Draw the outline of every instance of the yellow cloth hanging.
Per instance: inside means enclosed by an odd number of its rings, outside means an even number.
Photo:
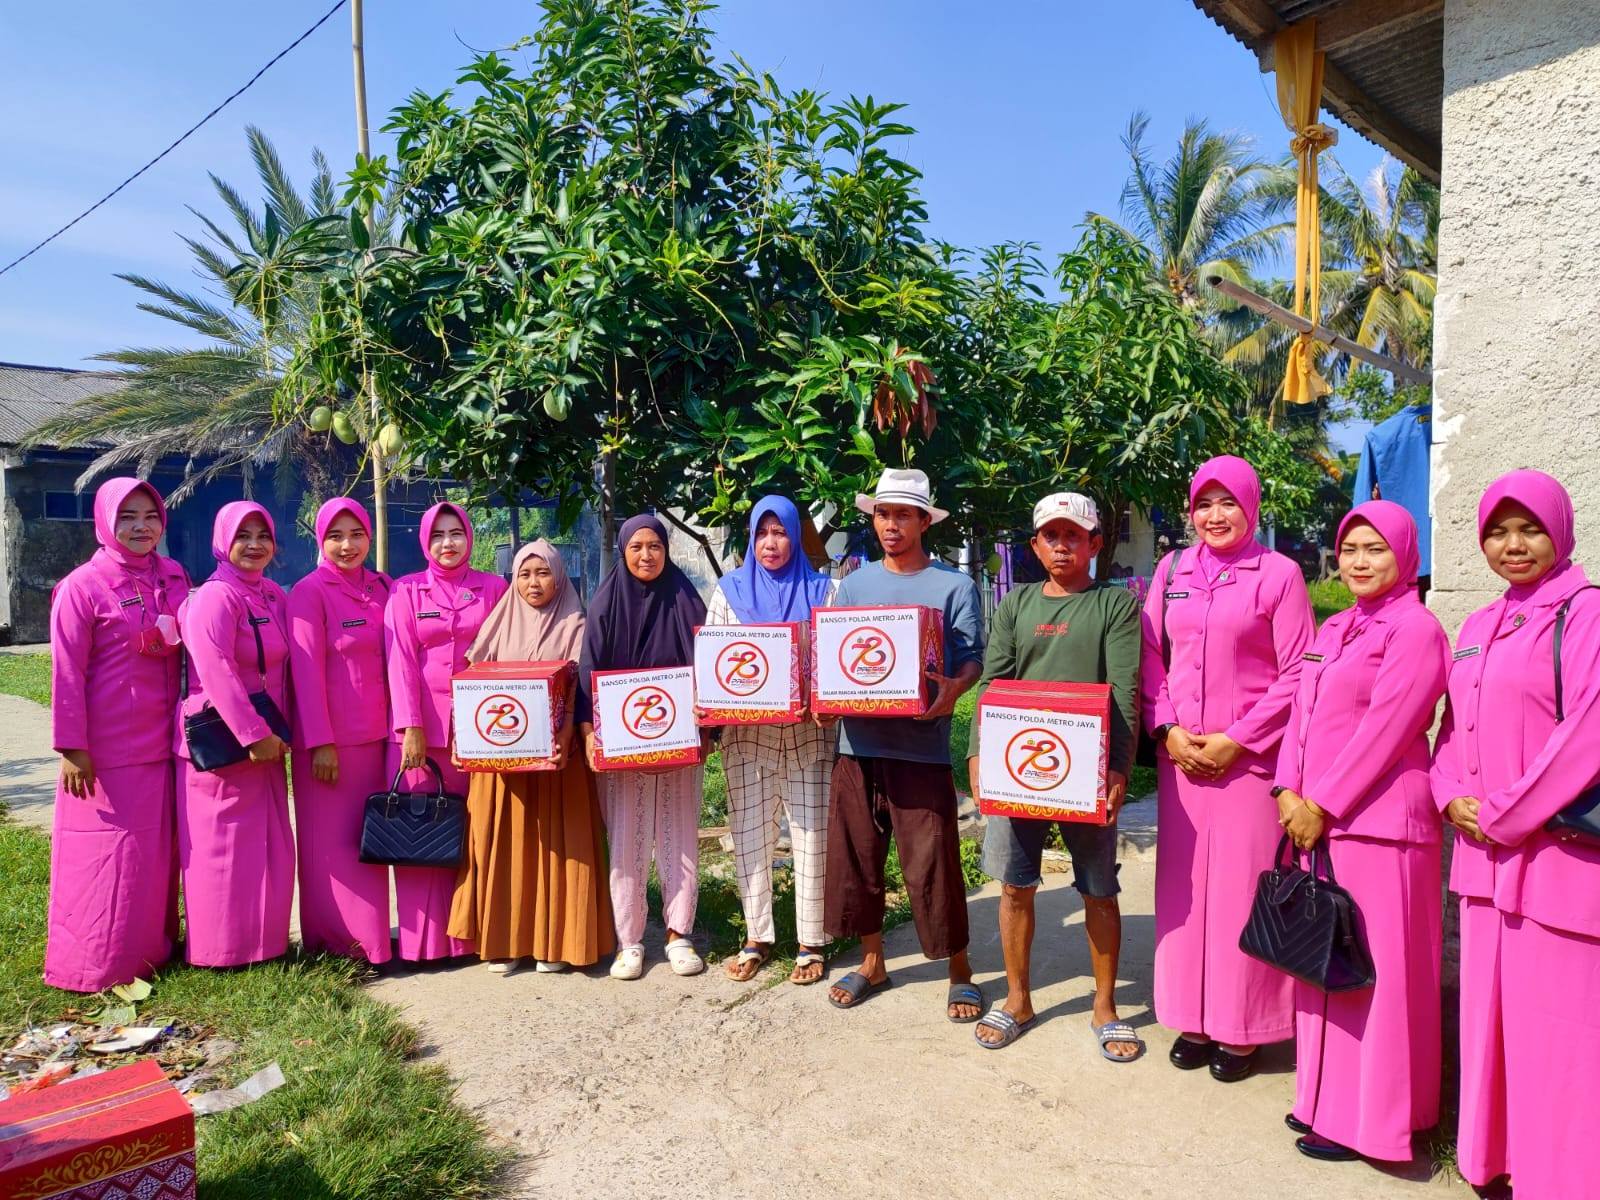
[[[1318,122],[1325,54],[1315,49],[1315,21],[1306,19],[1277,35],[1274,48],[1278,101],[1285,124],[1293,135],[1290,148],[1298,162],[1297,211],[1296,215],[1294,311],[1315,323],[1320,320],[1320,286],[1321,252],[1319,210],[1318,154],[1337,142],[1337,131]],[[1298,404],[1312,403],[1332,390],[1315,368],[1316,344],[1310,333],[1300,333],[1291,348],[1284,388],[1286,402]]]

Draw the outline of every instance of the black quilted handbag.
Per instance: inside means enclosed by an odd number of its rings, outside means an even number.
[[[1286,835],[1280,840],[1273,868],[1260,874],[1251,911],[1239,942],[1241,951],[1326,992],[1355,991],[1375,985],[1375,967],[1358,928],[1359,912],[1349,892],[1335,883],[1326,838],[1310,852],[1310,870],[1299,867],[1297,855],[1289,856],[1290,840]]]
[[[401,792],[399,784],[405,770],[398,771],[388,791],[369,795],[365,802],[359,858],[364,863],[384,865],[457,868],[465,854],[466,824],[466,800],[462,796],[446,792],[441,769],[431,757],[425,760],[437,783],[437,792]]]
[[[1563,841],[1580,843],[1590,847],[1600,847],[1600,783],[1585,789],[1546,823],[1545,830]],[[1577,594],[1575,591],[1561,606],[1555,620],[1552,651],[1554,662],[1555,704],[1555,719],[1558,724],[1564,721],[1564,692],[1562,675],[1561,648],[1568,611]],[[1590,590],[1594,585],[1577,590]]]
[[[216,709],[208,702],[198,711],[183,718],[184,737],[190,760],[196,771],[211,772],[243,762],[249,758],[248,749],[241,743]],[[289,724],[267,690],[264,647],[259,628],[252,619],[251,625],[256,641],[258,671],[262,687],[248,696],[253,708],[266,722],[273,733],[287,743],[291,735]],[[180,653],[180,703],[189,697],[189,657],[186,649]]]

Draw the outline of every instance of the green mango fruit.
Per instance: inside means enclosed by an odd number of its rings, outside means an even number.
[[[317,432],[326,432],[330,427],[333,420],[333,410],[327,405],[320,405],[312,409],[308,417],[308,425],[311,430]]]
[[[335,437],[345,444],[353,444],[357,439],[356,428],[347,413],[339,412],[332,417],[331,428]]]
[[[378,434],[377,445],[381,453],[387,456],[394,456],[399,454],[404,446],[404,438],[399,426],[391,422],[384,425]]]
[[[570,413],[570,399],[564,391],[553,390],[545,394],[543,401],[543,407],[548,416],[557,421],[565,421]]]

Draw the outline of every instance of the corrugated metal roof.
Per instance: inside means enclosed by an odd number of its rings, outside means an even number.
[[[60,413],[63,408],[79,400],[117,390],[124,386],[127,377],[121,372],[89,371],[5,363],[0,363],[0,445],[16,445],[26,439],[38,425]]]
[[[1254,52],[1270,68],[1273,38],[1283,29],[1308,17],[1318,19],[1318,46],[1324,45],[1324,28],[1328,30],[1323,106],[1340,120],[1437,182],[1441,163],[1443,80],[1443,5],[1437,0],[1193,0],[1194,5]]]

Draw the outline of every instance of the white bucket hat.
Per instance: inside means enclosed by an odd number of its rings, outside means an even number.
[[[857,493],[856,508],[870,516],[876,504],[901,504],[915,506],[929,513],[932,523],[939,523],[949,516],[948,511],[935,507],[931,501],[931,491],[928,476],[921,470],[887,468],[881,475],[874,494]]]

